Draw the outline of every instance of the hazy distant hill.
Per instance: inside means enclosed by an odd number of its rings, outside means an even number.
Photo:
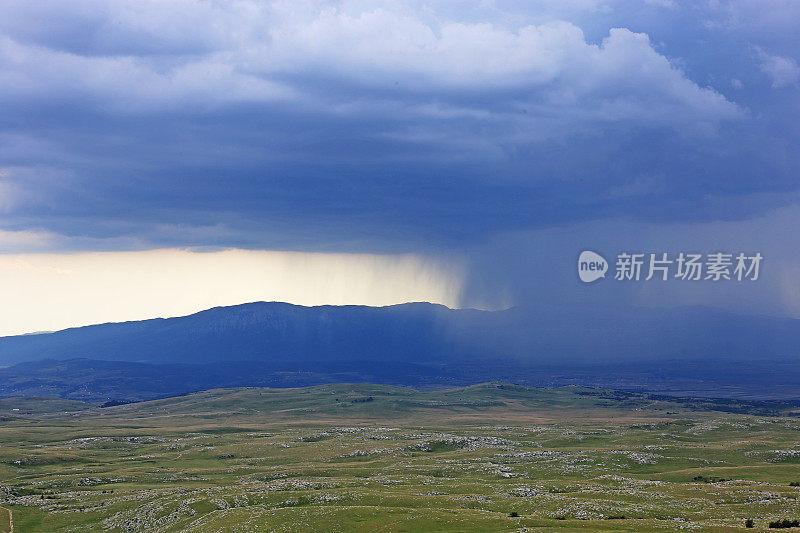
[[[200,363],[235,360],[284,361],[309,360],[424,360],[446,357],[455,353],[445,345],[445,330],[457,311],[430,304],[408,304],[388,307],[338,306],[305,307],[282,303],[260,303],[220,307],[183,317],[106,324],[70,329],[52,333],[0,338],[0,365],[46,358],[53,359],[86,358],[106,360],[159,363]]]
[[[0,338],[0,366],[43,359],[70,359],[74,358],[155,363],[205,363],[223,361],[260,361],[264,362],[333,361],[459,362],[503,358],[525,363],[633,361],[692,358],[731,360],[795,360],[800,347],[800,320],[737,315],[700,307],[672,309],[600,308],[553,311],[544,306],[536,308],[517,308],[496,312],[450,309],[437,305],[418,303],[381,307],[351,306],[304,307],[282,303],[261,302],[213,309],[182,317],[97,325],[44,334]]]
[[[347,382],[368,382],[429,387],[454,386],[496,380],[541,386],[572,384],[694,395],[763,398],[800,398],[800,366],[797,355],[800,344],[800,320],[736,315],[705,308],[660,309],[583,309],[555,312],[543,307],[499,311],[454,310],[420,302],[387,307],[341,306],[306,307],[264,302],[212,309],[184,317],[97,325],[44,334],[0,338],[0,364],[14,365],[0,370],[0,396],[51,396],[90,401],[150,399],[217,387],[250,386],[285,387]]]
[[[800,399],[800,364],[789,362],[765,361],[743,361],[722,365],[712,361],[672,360],[657,362],[551,364],[529,365],[506,361],[488,361],[469,363],[415,363],[360,361],[325,362],[321,361],[293,361],[266,363],[255,361],[233,361],[199,364],[157,364],[79,359],[61,360],[49,359],[23,363],[0,370],[0,397],[25,396],[49,396],[100,403],[115,400],[135,401],[166,397],[213,388],[248,386],[284,388],[337,383],[375,383],[410,386],[427,389],[468,385],[495,380],[540,387],[575,385],[642,391],[682,396],[763,399]]]

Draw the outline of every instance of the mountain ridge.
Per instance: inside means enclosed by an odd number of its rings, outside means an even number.
[[[232,306],[219,306],[185,316],[91,325],[35,335],[0,337],[0,364],[7,365],[44,359],[89,359],[156,363],[203,363],[227,361],[338,361],[448,362],[510,360],[522,363],[635,361],[665,359],[764,360],[795,360],[800,346],[800,319],[736,314],[711,308],[691,307],[665,309],[600,307],[551,310],[546,304],[495,311],[450,308],[437,304],[418,302],[381,307],[359,306],[302,306],[280,302],[254,302]]]

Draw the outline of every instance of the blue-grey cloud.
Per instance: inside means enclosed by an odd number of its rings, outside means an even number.
[[[470,247],[501,234],[612,217],[655,222],[733,220],[755,216],[791,201],[798,186],[798,93],[790,74],[797,62],[794,29],[800,16],[794,3],[713,3],[590,1],[527,3],[364,4],[356,2],[106,2],[88,1],[50,4],[5,1],[0,10],[0,229],[63,237],[64,246],[115,248],[197,245],[344,251],[407,251]]]

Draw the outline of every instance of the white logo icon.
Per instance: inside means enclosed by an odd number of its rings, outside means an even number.
[[[578,274],[582,282],[589,283],[605,277],[605,274],[608,269],[608,263],[603,257],[596,253],[588,250],[581,252],[578,261]]]

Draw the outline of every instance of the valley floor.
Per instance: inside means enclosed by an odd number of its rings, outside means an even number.
[[[792,411],[764,412],[765,406],[676,401],[644,395],[573,387],[542,389],[495,384],[432,392],[376,385],[330,385],[298,389],[227,389],[107,408],[54,399],[0,399],[0,532],[14,527],[15,532],[46,531],[202,532],[231,531],[533,531],[557,528],[567,531],[739,531],[752,518],[755,530],[764,529],[771,520],[800,518],[800,474],[800,421]]]

